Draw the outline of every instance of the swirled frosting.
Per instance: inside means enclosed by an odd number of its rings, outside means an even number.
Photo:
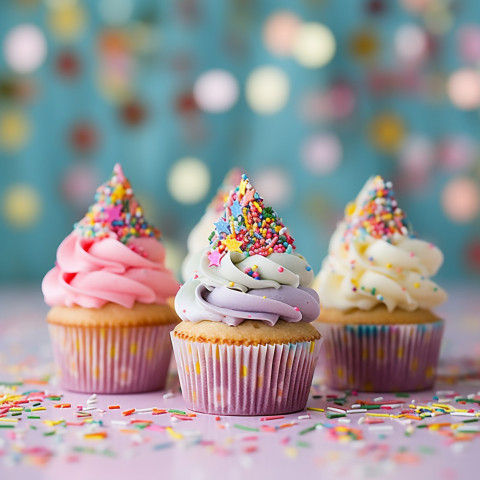
[[[239,187],[232,191],[225,205],[225,213],[215,225],[216,229],[211,238],[211,245],[193,256],[192,262],[196,267],[194,277],[185,283],[175,298],[175,310],[182,320],[195,321],[208,320],[222,322],[235,327],[246,320],[261,320],[273,326],[279,319],[291,322],[305,321],[310,322],[316,319],[319,313],[319,301],[317,292],[308,287],[313,279],[313,272],[304,257],[293,252],[294,248],[293,239],[273,209],[264,206],[263,201],[250,183],[247,177],[243,176]]]
[[[210,203],[200,220],[191,231],[187,240],[187,247],[188,253],[182,265],[182,276],[185,281],[192,277],[196,267],[195,262],[195,254],[201,251],[209,245],[208,237],[212,231],[214,224],[218,219],[224,210],[224,204],[227,199],[229,194],[239,183],[241,179],[241,171],[237,168],[233,168],[227,174],[224,179],[215,196]]]
[[[98,240],[87,239],[72,232],[58,247],[56,266],[48,272],[43,281],[42,288],[46,303],[51,306],[61,305],[66,306],[77,305],[88,308],[99,308],[108,302],[116,303],[130,309],[135,302],[165,304],[168,297],[172,297],[178,292],[178,285],[171,271],[164,267],[165,250],[162,244],[155,239],[147,238],[132,238],[126,245],[114,238],[106,238]]]
[[[399,208],[394,196],[391,183],[378,176],[368,180],[355,202],[347,206],[345,218],[338,226],[330,242],[328,255],[323,262],[321,270],[315,282],[315,287],[321,295],[323,307],[339,309],[345,311],[353,309],[369,310],[380,304],[384,304],[390,312],[398,308],[410,311],[420,308],[430,309],[446,300],[446,293],[428,277],[435,275],[443,262],[443,256],[440,250],[432,244],[416,238],[406,220],[404,212]]]
[[[171,271],[164,266],[165,250],[159,239],[160,233],[145,220],[141,207],[135,199],[128,180],[124,176],[120,165],[116,165],[111,179],[97,189],[96,202],[82,220],[76,224],[73,232],[66,237],[57,250],[56,266],[47,273],[42,283],[42,289],[46,303],[52,306],[71,306],[76,305],[88,308],[99,308],[110,301],[130,309],[135,302],[163,304],[178,291],[178,285]]]

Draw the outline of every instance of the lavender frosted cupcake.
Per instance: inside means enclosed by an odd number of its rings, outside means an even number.
[[[437,365],[444,323],[431,309],[446,300],[446,293],[429,278],[437,272],[443,260],[443,255],[437,247],[416,237],[395,199],[391,182],[385,182],[379,175],[369,179],[355,201],[347,206],[344,221],[339,224],[330,241],[329,253],[324,261],[315,285],[322,299],[322,311],[316,324],[325,338],[326,368],[327,383],[339,389],[354,389],[370,391],[405,391],[425,389],[433,386]]]
[[[197,255],[197,269],[193,277],[185,283],[176,296],[175,308],[182,321],[171,334],[183,395],[188,408],[199,412],[229,415],[251,415],[282,414],[300,410],[306,406],[320,343],[320,335],[310,323],[319,316],[319,296],[309,286],[313,279],[313,272],[304,257],[295,253],[294,240],[272,208],[267,206],[244,174],[239,186],[229,194],[223,216],[216,222],[209,246]]]

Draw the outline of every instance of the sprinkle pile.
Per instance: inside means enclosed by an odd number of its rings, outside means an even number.
[[[78,222],[74,226],[74,231],[77,235],[92,239],[99,239],[107,237],[113,237],[126,244],[131,237],[149,237],[160,238],[160,231],[147,222],[144,216],[142,208],[135,197],[129,181],[125,176],[120,164],[116,164],[110,179],[98,187],[95,196],[95,203],[89,207],[87,214]]]
[[[404,446],[394,449],[382,441],[395,432],[407,440],[419,435],[428,443],[428,435],[435,434],[443,439],[443,455],[451,451],[454,455],[469,442],[480,441],[480,392],[460,395],[456,390],[437,390],[435,394],[417,393],[420,398],[429,395],[431,400],[417,402],[412,394],[404,393],[390,394],[386,397],[369,394],[360,396],[356,391],[346,391],[341,394],[327,394],[323,384],[314,383],[312,396],[306,411],[288,415],[278,415],[237,419],[210,415],[198,415],[183,409],[180,392],[168,392],[155,397],[162,406],[121,406],[123,402],[130,403],[134,396],[120,396],[115,403],[100,395],[80,395],[86,400],[79,402],[67,401],[67,396],[36,389],[19,392],[23,382],[0,382],[0,461],[33,464],[42,468],[59,456],[69,462],[79,462],[82,455],[93,455],[119,459],[124,456],[125,446],[119,448],[119,438],[134,451],[141,447],[154,452],[177,448],[183,452],[183,458],[196,447],[216,457],[262,453],[267,443],[272,445],[288,459],[296,459],[300,450],[318,451],[318,447],[363,442],[362,450],[355,447],[352,451],[363,457],[374,451],[382,451],[385,459],[399,463],[421,462],[421,456]],[[436,448],[425,444],[415,449],[421,454],[433,455]],[[33,435],[39,445],[26,438]],[[38,382],[37,386],[41,384],[48,388],[47,382]],[[68,439],[68,450],[62,445]]]
[[[215,224],[215,229],[209,238],[211,247],[211,251],[209,255],[210,266],[219,266],[222,257],[227,251],[243,253],[247,256],[256,255],[268,256],[273,253],[290,253],[295,249],[294,240],[289,234],[287,229],[273,209],[264,205],[263,200],[244,173],[239,185],[230,194],[225,204],[224,214]]]
[[[347,242],[353,239],[361,240],[368,235],[393,243],[398,236],[414,236],[411,226],[407,221],[405,212],[399,207],[395,197],[391,182],[385,182],[383,178],[379,175],[370,179],[357,197],[356,201],[348,204],[345,211],[345,219],[347,227],[344,233],[344,238]]]

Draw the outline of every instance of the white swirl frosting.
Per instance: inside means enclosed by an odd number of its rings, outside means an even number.
[[[219,214],[215,209],[208,209],[202,217],[198,224],[191,230],[187,240],[187,248],[188,252],[182,264],[182,276],[185,281],[192,277],[194,271],[197,265],[198,259],[198,253],[204,250],[209,244],[208,238],[214,229],[214,222],[218,220]]]
[[[443,261],[443,253],[431,243],[404,235],[398,235],[390,242],[368,235],[346,242],[343,235],[348,224],[341,222],[332,236],[329,247],[329,253],[322,264],[322,268],[315,282],[315,287],[320,295],[323,307],[339,309],[344,311],[356,308],[363,310],[369,310],[380,304],[384,304],[390,312],[397,308],[411,311],[419,308],[430,309],[445,301],[447,297],[445,291],[427,277],[436,274]]]
[[[313,280],[313,271],[304,257],[298,254],[273,253],[268,256],[256,255],[250,256],[240,253],[227,251],[222,258],[219,266],[209,266],[210,262],[208,255],[210,251],[208,247],[197,255],[196,263],[198,267],[196,274],[202,283],[209,286],[226,286],[244,292],[252,289],[279,288],[282,284],[294,287],[309,286]],[[260,278],[256,279],[244,272],[252,268],[259,272]]]

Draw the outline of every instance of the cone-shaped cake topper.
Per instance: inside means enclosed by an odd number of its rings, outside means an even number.
[[[106,237],[113,237],[126,244],[131,237],[149,237],[160,238],[160,231],[147,222],[144,216],[142,208],[135,197],[129,181],[125,176],[120,164],[116,164],[110,179],[96,189],[95,203],[89,207],[87,214],[74,226],[75,233],[86,238],[99,239]]]
[[[295,249],[294,240],[289,234],[288,230],[272,208],[264,205],[263,199],[254,188],[244,173],[238,187],[232,190],[225,204],[225,209],[223,214],[215,224],[215,228],[210,237],[211,251],[208,256],[210,261],[210,266],[219,266],[222,257],[227,251],[243,253],[248,256],[255,255],[267,256],[273,253],[290,253]]]
[[[409,236],[413,238],[414,234],[403,210],[399,208],[394,193],[391,182],[385,182],[383,178],[379,175],[369,179],[357,197],[355,201],[348,204],[345,211],[345,221],[347,225],[343,235],[345,240],[348,241],[357,239],[360,240],[369,235],[390,242],[400,236]]]

